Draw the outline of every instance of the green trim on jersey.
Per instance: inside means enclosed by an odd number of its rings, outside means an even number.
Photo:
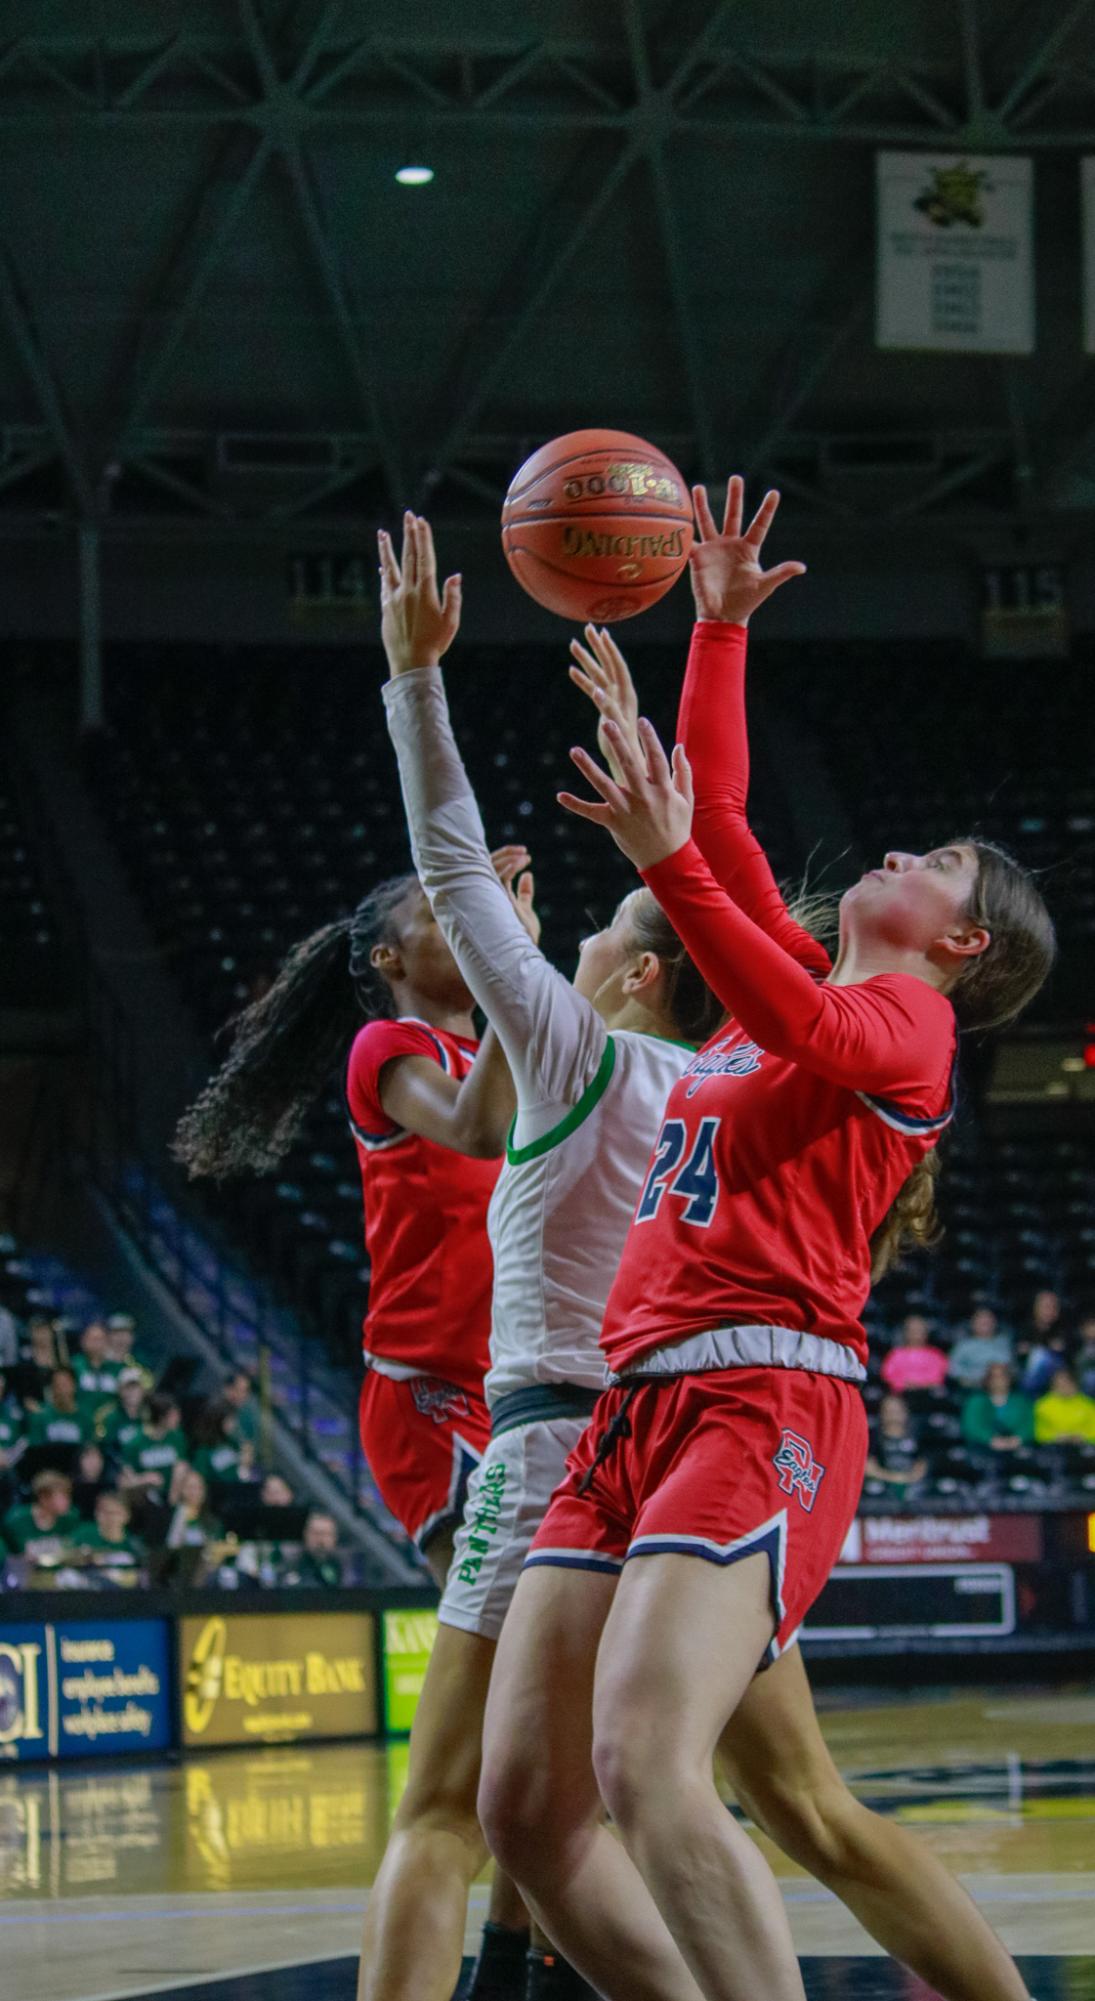
[[[516,1114],[507,1139],[506,1157],[509,1164],[518,1165],[538,1157],[562,1143],[592,1112],[607,1088],[614,1069],[616,1051],[612,1035],[608,1034],[605,1049],[596,1073],[577,1102],[558,1124],[537,1140],[519,1148],[513,1146],[512,1139],[516,1124]]]

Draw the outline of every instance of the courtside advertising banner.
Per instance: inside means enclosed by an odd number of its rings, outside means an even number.
[[[431,1608],[386,1611],[382,1616],[384,1675],[385,1730],[392,1733],[410,1732],[438,1629],[437,1614]]]
[[[236,1614],[229,1612],[183,1618],[178,1623],[181,1741],[187,1747],[258,1743],[282,1743],[374,1735],[378,1728],[374,1622],[369,1613]]]
[[[877,154],[877,344],[886,348],[1030,355],[1035,346],[1033,276],[1033,168],[1031,158],[885,151]]]
[[[0,1761],[113,1755],[167,1748],[171,1740],[169,1624],[165,1619],[0,1625]]]

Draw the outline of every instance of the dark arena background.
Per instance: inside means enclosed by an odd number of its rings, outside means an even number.
[[[455,727],[492,843],[528,843],[547,953],[565,972],[635,879],[609,840],[556,806],[593,713],[566,676],[571,628],[526,597],[504,563],[498,517],[513,471],[543,442],[585,425],[639,433],[721,502],[729,473],[783,496],[764,561],[807,563],[750,625],[751,819],[781,880],[835,896],[885,856],[971,831],[1003,843],[1036,872],[1059,933],[1059,964],[1019,1027],[963,1046],[958,1117],[941,1145],[943,1242],[885,1277],[868,1302],[870,1466],[856,1523],[801,1639],[828,1747],[856,1797],[917,1833],[964,1882],[1040,2001],[1095,1998],[1095,162],[1095,4],[1090,0],[599,0],[418,0],[6,0],[0,16],[0,1366],[0,1985],[12,2001],[102,2001],[186,1992],[207,2001],[353,1996],[363,1910],[407,1776],[408,1735],[436,1627],[431,1576],[381,1499],[356,1431],[369,1266],[340,1062],[278,1167],[225,1185],[187,1181],[169,1151],[176,1122],[224,1052],[221,1024],[266,991],[287,948],[411,863],[385,720],[375,533],[412,507],[432,521],[443,572],[463,572],[464,622],[445,669]],[[810,2001],[930,2001],[938,1990],[885,1954],[838,1899],[748,1821],[781,1884]],[[686,577],[652,611],[615,628],[650,714],[669,741],[693,615]],[[983,1386],[988,1360],[1006,1365],[1010,1445]],[[472,1890],[465,1966],[478,1951],[488,1876]],[[101,1526],[116,1490],[132,1510],[118,1542]],[[179,1497],[187,1465],[206,1479],[200,1509]]]

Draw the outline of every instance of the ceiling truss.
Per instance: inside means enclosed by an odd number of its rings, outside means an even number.
[[[271,0],[230,0],[221,32],[131,35],[113,42],[86,34],[28,33],[0,45],[0,133],[9,138],[67,128],[200,129],[211,141],[146,294],[120,342],[109,404],[90,439],[76,434],[35,316],[33,284],[0,241],[0,322],[20,360],[29,402],[6,425],[0,457],[0,513],[6,527],[56,526],[57,518],[261,533],[291,521],[323,532],[364,477],[379,481],[386,505],[424,504],[443,481],[484,507],[500,499],[514,439],[492,427],[494,397],[511,357],[542,317],[579,253],[634,175],[644,177],[689,424],[688,460],[709,481],[719,474],[711,366],[695,333],[694,287],[670,156],[676,138],[698,133],[715,148],[765,136],[817,146],[878,145],[1041,151],[1095,147],[1095,0],[1074,0],[1010,59],[1003,82],[991,57],[989,0],[952,0],[956,61],[928,64],[758,51],[737,41],[734,0],[700,10],[694,32],[653,36],[649,0],[612,0],[620,31],[595,45],[539,32],[445,40],[425,33],[346,35],[341,0],[322,0],[275,23]],[[547,257],[521,255],[520,270],[500,273],[497,302],[450,360],[446,424],[427,460],[415,454],[390,411],[366,280],[341,259],[309,152],[317,133],[405,127],[411,108],[416,129],[530,135],[558,129],[615,154]],[[348,388],[345,426],[326,435],[322,465],[262,498],[217,476],[223,458],[216,435],[180,432],[158,420],[158,400],[266,175],[277,174],[340,346]],[[748,453],[748,470],[774,478],[818,517],[855,515],[856,504],[820,479],[827,435],[812,418],[831,367],[870,320],[873,245],[865,235],[858,269],[841,274],[842,309],[821,297],[773,361],[774,391]],[[1002,512],[1046,502],[1062,475],[1095,470],[1095,393],[1081,411],[1031,412],[1014,367],[1000,367],[999,428],[973,436],[931,432],[933,476],[892,514],[931,513],[993,468],[1005,469]]]

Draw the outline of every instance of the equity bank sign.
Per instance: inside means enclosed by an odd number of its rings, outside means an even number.
[[[373,1734],[377,1728],[377,1711],[373,1619],[366,1613],[302,1614],[213,1615],[207,1618],[184,1617],[179,1624],[182,1738],[186,1746],[295,1741]]]

